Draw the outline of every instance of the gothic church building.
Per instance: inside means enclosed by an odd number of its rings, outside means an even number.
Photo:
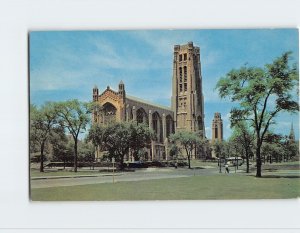
[[[125,88],[125,84],[121,81],[117,91],[113,90],[108,86],[103,92],[99,94],[99,89],[95,86],[93,89],[93,100],[102,106],[101,111],[93,112],[93,124],[108,124],[112,122],[133,121],[146,124],[155,132],[157,140],[151,142],[147,150],[144,160],[152,161],[157,160],[161,161],[170,159],[169,150],[170,152],[168,137],[171,134],[181,130],[189,131],[193,132],[197,131],[201,133],[201,137],[205,137],[204,116],[204,99],[202,91],[201,60],[200,62],[200,48],[193,45],[193,41],[185,45],[174,45],[173,67],[171,108],[152,103],[138,98],[127,95]],[[96,152],[96,159],[100,159],[100,153]]]

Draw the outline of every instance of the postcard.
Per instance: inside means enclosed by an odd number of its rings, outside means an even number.
[[[29,121],[30,192],[32,201],[92,201],[199,200],[282,199],[298,198],[300,193],[299,178],[299,66],[298,29],[201,29],[195,30],[137,30],[69,31],[30,31],[29,36],[29,94],[30,104]]]

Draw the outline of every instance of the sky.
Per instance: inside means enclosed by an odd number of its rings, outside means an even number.
[[[262,67],[287,51],[292,51],[292,62],[299,64],[299,48],[298,29],[255,29],[233,30],[225,29],[221,30],[160,30],[100,31],[36,31],[30,32],[30,102],[37,105],[41,105],[47,101],[60,101],[77,98],[82,101],[92,101],[92,88],[97,85],[100,93],[109,86],[116,91],[120,80],[124,82],[127,95],[135,96],[149,101],[167,106],[171,106],[172,70],[173,49],[176,44],[185,44],[192,40],[194,45],[200,47],[200,55],[202,70],[202,77],[204,100],[206,138],[211,138],[211,123],[215,112],[220,112],[223,120],[224,138],[230,137],[231,132],[229,118],[231,109],[233,105],[228,99],[220,99],[215,88],[217,81],[232,69],[237,69],[244,65]],[[274,132],[288,135],[293,122],[296,139],[299,139],[299,114],[293,114],[282,112],[276,118],[276,125],[272,126]]]

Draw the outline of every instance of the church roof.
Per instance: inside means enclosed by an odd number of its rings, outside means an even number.
[[[165,106],[150,102],[140,98],[127,95],[126,96],[127,99],[142,103],[153,106],[158,108],[165,109],[165,110],[172,111],[170,107]]]
[[[126,99],[132,100],[133,101],[142,103],[148,105],[158,108],[170,111],[171,111],[173,110],[169,107],[162,105],[150,102],[140,98],[132,96],[126,94]],[[108,86],[106,90],[102,92],[99,96],[103,95],[106,91],[110,91],[116,94],[117,96],[118,92],[112,89]]]

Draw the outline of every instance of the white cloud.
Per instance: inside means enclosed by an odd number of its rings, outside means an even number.
[[[214,50],[208,50],[210,51],[202,52],[200,56],[201,56],[201,61],[202,69],[205,69],[210,67],[215,64],[219,61],[220,61],[221,55],[220,51]]]
[[[207,138],[210,139],[211,139],[212,135],[211,128],[209,127],[205,127],[205,133]]]
[[[92,64],[97,66],[100,68],[111,68],[127,70],[146,70],[150,69],[161,68],[161,62],[156,62],[156,59],[151,59],[151,55],[146,57],[145,54],[141,54],[136,52],[132,49],[122,48],[122,54],[117,46],[112,44],[109,40],[99,39],[91,39],[90,42],[94,44],[96,48],[96,51],[89,55],[88,59]]]
[[[176,33],[172,30],[164,30],[160,31],[134,31],[133,36],[139,40],[143,41],[151,47],[152,47],[154,53],[159,54],[162,56],[169,56],[173,53],[173,49],[174,45],[179,44],[185,44],[190,41],[193,41],[194,43],[200,39],[196,35],[195,31],[185,30],[176,31]]]

